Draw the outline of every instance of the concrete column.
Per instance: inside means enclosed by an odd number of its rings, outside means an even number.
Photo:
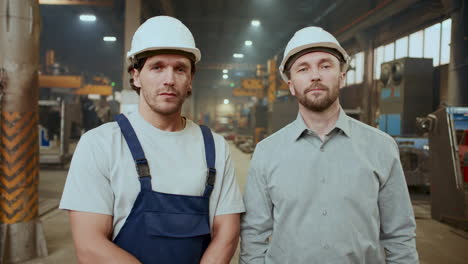
[[[132,90],[129,83],[129,75],[127,69],[129,65],[126,56],[131,47],[131,43],[133,35],[141,23],[141,0],[125,0],[125,26],[124,59],[124,67],[122,76],[123,84],[121,108],[121,112],[128,112],[135,109],[136,105],[138,102],[138,96],[135,91]]]
[[[451,16],[452,21],[451,42],[451,50],[449,70],[448,91],[448,101],[449,105],[458,106],[468,106],[468,3],[465,1],[452,1]]]
[[[38,0],[0,0],[0,58],[1,86],[0,159],[0,263],[15,263],[47,255],[47,250],[45,238],[41,223],[38,217],[39,150],[38,141],[38,76],[40,21]]]
[[[374,44],[373,39],[370,32],[361,32],[356,34],[356,38],[365,55],[364,60],[364,67],[363,90],[363,95],[361,104],[362,106],[361,121],[370,125],[373,125],[375,117],[376,104],[375,99],[376,89],[373,78],[374,72]]]

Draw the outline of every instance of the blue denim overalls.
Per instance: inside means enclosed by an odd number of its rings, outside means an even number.
[[[206,161],[208,166],[206,186],[203,196],[178,195],[156,192],[152,190],[149,166],[142,148],[130,123],[124,115],[120,114],[116,118],[134,159],[141,186],[141,190],[126,221],[114,241],[120,247],[134,256],[144,264],[184,264],[199,263],[203,254],[211,241],[209,217],[209,200],[214,184],[216,175],[215,164],[215,148],[212,134],[209,128],[205,126],[200,126],[204,140]]]

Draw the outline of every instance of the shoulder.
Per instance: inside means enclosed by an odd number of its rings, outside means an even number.
[[[291,134],[292,130],[293,130],[294,122],[292,122],[264,139],[259,142],[256,147],[256,151],[267,152],[275,151],[279,150],[283,148],[287,145],[294,140]]]
[[[210,128],[208,127],[210,130],[213,137],[213,140],[216,148],[216,152],[221,154],[226,155],[226,151],[230,150],[227,142],[223,136],[215,132]],[[193,123],[201,133],[200,125],[197,124],[193,122]]]
[[[117,123],[118,122],[110,122],[100,125],[100,126],[90,130],[83,134],[80,139],[80,142],[89,143],[96,143],[94,144],[105,143],[109,141],[110,141],[117,136],[121,137],[121,132],[120,128]]]
[[[352,136],[358,140],[359,142],[363,142],[365,144],[371,145],[377,148],[385,148],[386,150],[391,149],[398,151],[398,146],[394,138],[377,128],[371,126],[350,117],[350,123]]]

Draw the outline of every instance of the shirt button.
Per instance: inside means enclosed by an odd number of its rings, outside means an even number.
[[[330,248],[329,245],[325,245],[324,247],[325,249],[329,249]]]
[[[320,147],[320,151],[323,152],[324,152],[324,148],[322,147]]]
[[[325,179],[323,177],[321,180],[321,183],[325,183]]]
[[[322,213],[323,216],[326,216],[327,215],[327,211],[325,209]]]

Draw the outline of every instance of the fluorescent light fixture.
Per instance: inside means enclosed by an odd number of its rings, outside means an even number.
[[[260,24],[261,24],[259,20],[252,20],[251,23],[252,26],[257,26],[255,27],[260,26]]]
[[[253,43],[251,42],[253,41],[247,40],[245,42],[245,46],[252,46]]]
[[[223,69],[222,73],[223,72],[225,74],[229,73],[228,72],[228,70],[227,69]]]
[[[233,56],[235,58],[243,58],[244,56],[244,54],[240,53],[234,53]]]
[[[94,15],[86,14],[82,14],[84,15],[80,15],[80,17],[79,17],[81,21],[89,22],[93,22],[96,21],[96,16]]]
[[[104,41],[109,42],[115,42],[117,40],[116,37],[112,36],[105,36],[103,39]]]
[[[229,104],[229,100],[228,99],[224,99],[224,104]]]
[[[222,79],[228,79],[230,77],[226,74],[225,73],[222,77],[224,78]]]

